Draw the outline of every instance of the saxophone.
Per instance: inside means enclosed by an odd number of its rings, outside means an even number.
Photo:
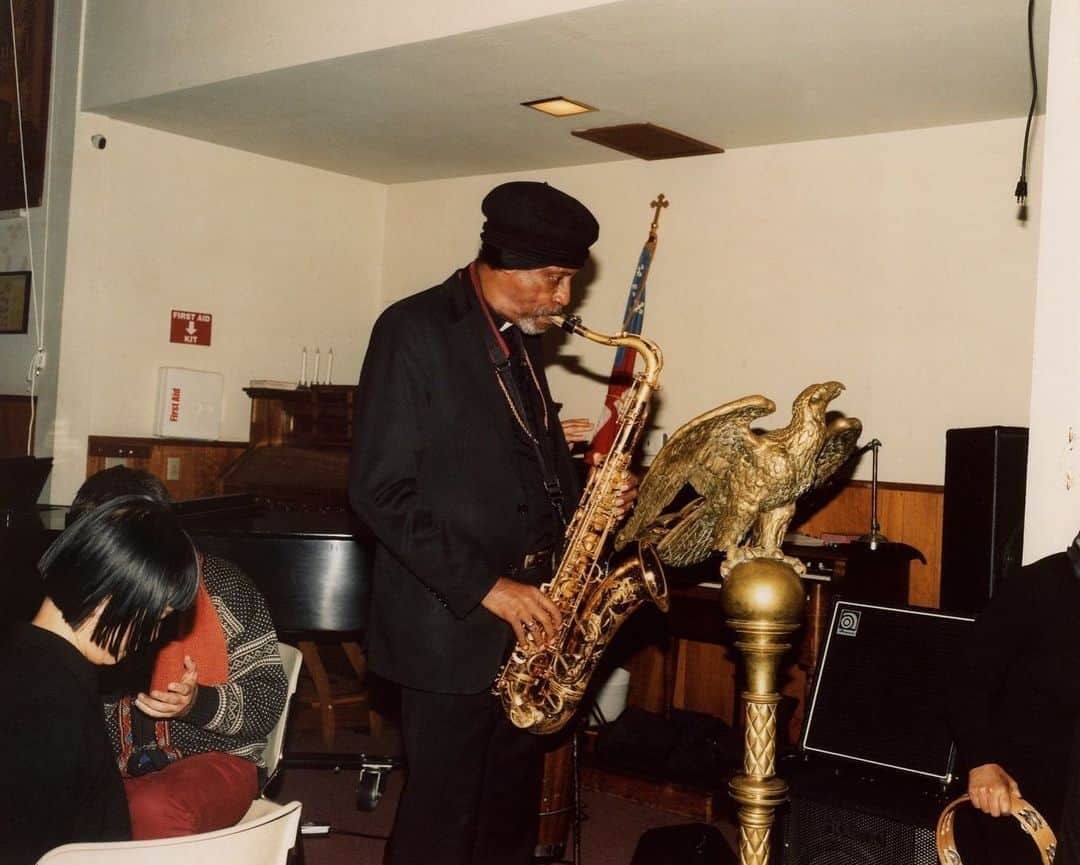
[[[613,506],[617,491],[644,427],[651,395],[657,387],[662,361],[661,351],[653,341],[629,333],[605,335],[584,327],[577,316],[550,315],[550,320],[565,330],[601,344],[632,349],[642,356],[646,365],[628,390],[611,452],[590,477],[578,507],[567,528],[565,550],[552,579],[540,588],[562,612],[562,622],[555,636],[545,644],[517,644],[492,686],[512,724],[535,734],[553,733],[563,728],[574,715],[603,652],[625,620],[647,600],[668,611],[668,592],[660,561],[652,546],[641,545],[614,567],[609,568],[605,554],[617,520]]]

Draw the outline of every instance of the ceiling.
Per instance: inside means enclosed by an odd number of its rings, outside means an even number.
[[[385,183],[546,168],[630,158],[570,135],[573,129],[633,122],[658,124],[727,149],[1018,117],[1026,114],[1031,92],[1027,52],[1026,3],[1020,0],[627,0],[459,35],[344,56],[154,95],[125,103],[92,107],[97,113],[237,148]],[[523,101],[557,95],[572,97],[599,108],[600,112],[556,120],[518,105]],[[1036,51],[1041,83],[1045,82],[1048,0],[1036,2]]]

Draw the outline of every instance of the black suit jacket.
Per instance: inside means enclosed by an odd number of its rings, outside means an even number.
[[[357,391],[350,484],[350,502],[377,539],[368,644],[369,663],[377,673],[409,687],[444,693],[477,693],[489,687],[513,639],[511,628],[479,604],[490,589],[526,553],[524,471],[537,469],[519,464],[512,418],[489,359],[484,334],[487,323],[466,270],[459,271],[439,286],[401,300],[384,311],[373,328]],[[524,339],[548,404],[560,478],[570,510],[579,495],[572,464],[543,373],[537,337]]]
[[[957,661],[949,707],[951,724],[965,770],[987,763],[998,763],[1018,781],[1022,794],[1038,808],[1057,830],[1064,802],[1068,775],[1080,768],[1073,738],[1080,718],[1080,628],[1076,627],[1080,606],[1080,583],[1067,554],[1061,551],[1026,566],[995,590],[995,595],[979,615]],[[1080,826],[1080,812],[1075,818]]]

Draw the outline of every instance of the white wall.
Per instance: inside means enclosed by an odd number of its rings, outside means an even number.
[[[1044,199],[1043,210],[1046,226],[1040,239],[1030,416],[1031,420],[1024,546],[1024,560],[1029,562],[1065,548],[1080,526],[1080,303],[1076,277],[1080,271],[1080,248],[1076,242],[1080,225],[1080,164],[1076,155],[1080,146],[1080,116],[1075,108],[1080,95],[1080,0],[1055,0],[1051,11],[1048,67],[1044,181],[1034,194]]]
[[[222,372],[225,378],[221,440],[247,440],[250,402],[242,390],[252,378],[297,379],[301,347],[334,349],[334,383],[356,381],[366,336],[378,307],[386,191],[382,185],[262,157],[83,113],[77,122],[72,195],[72,220],[64,304],[52,502],[67,502],[85,475],[86,439],[89,434],[150,435],[153,431],[157,369],[164,365]],[[208,348],[169,343],[170,312],[173,308],[213,314],[212,344]],[[99,151],[89,145],[92,134],[106,135],[107,148]]]
[[[1028,423],[1039,200],[1034,196],[1031,221],[1018,224],[1012,194],[1024,120],[995,122],[738,150],[721,155],[650,163],[627,161],[518,175],[550,182],[585,201],[601,222],[601,237],[594,249],[597,272],[576,311],[597,331],[616,330],[651,213],[647,203],[660,191],[673,202],[662,216],[659,248],[650,278],[645,331],[662,346],[666,362],[655,423],[669,431],[706,409],[749,393],[761,393],[777,401],[778,412],[765,427],[786,423],[791,399],[808,383],[835,377],[849,387],[833,407],[863,419],[867,436],[883,440],[879,469],[883,480],[937,484],[943,481],[945,431],[951,427]],[[487,189],[509,176],[489,176],[393,186],[389,190],[384,302],[435,283],[475,254],[482,217],[478,206]],[[604,383],[555,369],[550,376],[565,417],[597,414]],[[562,347],[562,355],[578,355],[597,378],[607,379],[611,350],[575,339]],[[1037,138],[1029,177],[1038,189],[1040,156]],[[864,460],[857,476],[868,477],[869,460]]]

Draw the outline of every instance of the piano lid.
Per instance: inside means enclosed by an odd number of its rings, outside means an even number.
[[[193,536],[201,537],[209,535],[247,535],[264,538],[278,537],[305,538],[316,540],[360,540],[367,543],[369,535],[362,523],[350,511],[339,509],[315,510],[281,510],[267,509],[259,495],[248,492],[186,500],[174,503],[173,508],[180,516],[186,530]]]
[[[220,487],[224,493],[253,493],[263,500],[303,507],[348,509],[349,450],[266,445],[250,448],[233,462],[221,476]]]
[[[248,575],[265,596],[278,633],[289,637],[347,635],[351,639],[360,639],[365,629],[371,589],[372,545],[365,530],[349,511],[268,510],[261,507],[255,494],[240,494],[189,500],[174,505],[199,550],[233,562]]]

